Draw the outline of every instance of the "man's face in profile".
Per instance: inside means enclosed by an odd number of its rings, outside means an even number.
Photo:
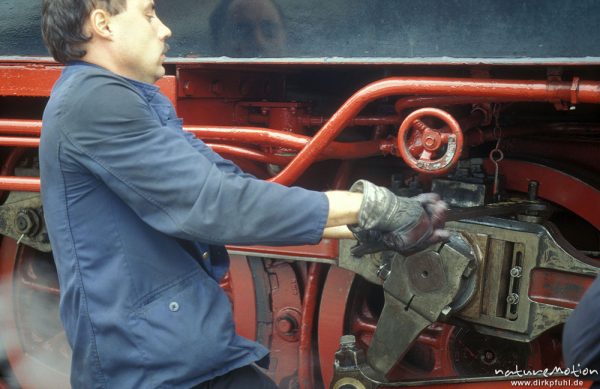
[[[229,6],[223,30],[223,49],[225,54],[237,57],[277,57],[283,54],[286,43],[286,36],[283,23],[282,16],[271,0],[234,0]]]

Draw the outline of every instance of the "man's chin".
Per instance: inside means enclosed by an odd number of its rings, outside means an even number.
[[[162,78],[165,74],[166,72],[164,67],[162,66],[160,66],[160,67],[157,71],[155,75],[155,82]]]

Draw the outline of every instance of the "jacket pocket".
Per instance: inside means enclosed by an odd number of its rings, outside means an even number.
[[[132,335],[141,354],[141,362],[147,371],[156,372],[158,381],[167,382],[181,382],[199,377],[212,371],[222,368],[230,354],[230,349],[235,342],[235,334],[230,304],[225,294],[214,280],[202,271],[198,271],[152,296],[151,301],[140,307],[131,315]]]

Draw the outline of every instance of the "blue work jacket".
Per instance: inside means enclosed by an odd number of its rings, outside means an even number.
[[[235,165],[216,154],[202,142],[184,131],[171,103],[155,86],[127,79],[94,65],[78,62],[66,66],[54,87],[44,114],[40,150],[40,162],[43,206],[60,282],[60,315],[72,350],[71,383],[74,388],[188,388],[239,367],[265,359],[269,351],[259,344],[236,335],[229,300],[217,284],[229,266],[224,244],[257,244],[280,245],[317,243],[322,235],[328,211],[328,201],[323,193],[266,182],[245,174]]]

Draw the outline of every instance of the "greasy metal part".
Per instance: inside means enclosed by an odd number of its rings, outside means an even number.
[[[481,217],[486,216],[510,215],[531,212],[545,212],[548,208],[546,204],[532,201],[507,201],[480,206],[461,208],[453,208],[448,210],[446,214],[446,221],[455,221]]]
[[[340,348],[335,352],[334,369],[334,376],[329,387],[332,389],[375,389],[377,385],[369,381],[364,379],[362,371],[368,368],[366,361],[364,350],[357,345],[354,335],[343,335],[340,340]]]
[[[384,280],[380,275],[385,267],[384,260],[384,255],[389,254],[388,252],[380,252],[372,254],[368,254],[361,257],[352,256],[351,249],[356,245],[356,241],[347,239],[341,239],[339,245],[339,250],[338,267],[349,270],[361,276],[370,282],[379,285],[383,285]]]
[[[459,328],[454,332],[450,346],[453,363],[454,368],[460,376],[494,376],[495,369],[500,369],[503,371],[510,371],[517,366],[522,367],[528,366],[528,359],[531,352],[530,345],[526,343],[518,342],[480,334],[472,330],[465,328]]]
[[[453,235],[448,243],[440,245],[434,250],[427,250],[405,258],[398,255],[393,256],[390,273],[383,285],[385,302],[367,356],[368,365],[374,370],[375,378],[382,381],[389,372],[424,328],[436,321],[441,317],[445,317],[465,304],[470,298],[474,288],[468,285],[474,283],[473,271],[476,266],[475,259],[468,246],[459,235]]]
[[[447,223],[447,228],[461,233],[473,246],[481,264],[478,270],[481,281],[478,286],[471,301],[455,316],[472,323],[479,332],[502,338],[524,342],[530,342],[547,330],[564,322],[572,310],[559,305],[537,302],[528,297],[534,272],[559,272],[565,275],[573,274],[573,287],[595,276],[599,268],[561,239],[555,231],[550,232],[551,225],[545,226],[511,220],[491,218],[481,218],[477,220]]]
[[[37,194],[33,194],[13,191],[2,206],[0,206],[0,234],[10,237],[18,241],[18,243],[34,248],[43,252],[51,252],[49,239],[43,219],[41,197]]]
[[[434,179],[432,182],[431,191],[440,195],[443,200],[451,207],[469,207],[482,206],[485,204],[486,196],[486,185],[482,183],[475,183],[444,179]]]

